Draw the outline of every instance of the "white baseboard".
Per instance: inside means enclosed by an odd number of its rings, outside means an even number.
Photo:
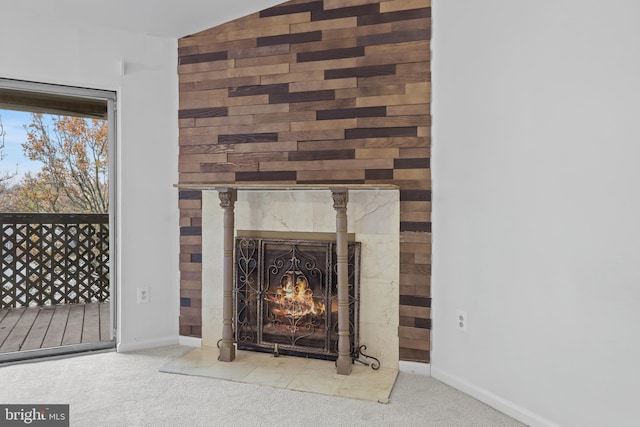
[[[435,367],[431,368],[432,377],[471,396],[505,414],[531,427],[562,427],[557,424],[516,404],[493,393]]]
[[[202,339],[200,338],[185,336],[179,336],[179,345],[191,347],[201,347],[202,343]]]
[[[430,364],[426,363],[415,362],[409,361],[399,361],[399,371],[401,372],[419,375],[430,377],[431,375],[431,369]]]
[[[175,345],[179,343],[178,336],[172,336],[137,342],[129,343],[119,343],[117,346],[117,352],[130,352],[149,349],[154,348]]]

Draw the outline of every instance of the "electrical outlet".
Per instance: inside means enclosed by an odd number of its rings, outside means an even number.
[[[145,303],[149,303],[149,286],[141,288],[137,288],[137,302],[138,304]]]
[[[468,317],[466,312],[462,310],[457,310],[457,328],[463,332],[467,332]]]

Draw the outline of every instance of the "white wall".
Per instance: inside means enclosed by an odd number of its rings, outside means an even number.
[[[532,2],[519,0],[434,1],[433,13],[433,197],[433,332],[432,375],[467,392],[532,425],[591,426],[635,426],[639,423],[640,351],[640,201],[638,197],[640,145],[640,3],[634,0],[571,0]],[[468,311],[468,332],[456,330],[456,309]]]
[[[118,91],[118,182],[117,219],[119,224],[118,237],[120,243],[118,280],[121,299],[119,310],[119,348],[125,350],[177,342],[178,338],[178,222],[177,191],[172,186],[177,180],[177,105],[176,40],[142,36],[126,33],[58,22],[44,10],[41,15],[21,10],[20,1],[10,8],[4,8],[0,33],[0,77],[111,90]],[[150,304],[141,305],[136,304],[136,287],[150,285]],[[120,60],[126,61],[125,74],[121,75]]]

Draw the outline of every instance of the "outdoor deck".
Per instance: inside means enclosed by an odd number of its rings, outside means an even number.
[[[4,309],[0,309],[0,353],[5,353],[104,341],[110,340],[110,302],[95,303],[53,305],[38,307],[24,307]]]

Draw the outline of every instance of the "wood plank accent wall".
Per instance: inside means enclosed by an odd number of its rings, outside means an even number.
[[[179,40],[179,183],[356,183],[394,183],[400,188],[400,359],[428,362],[431,324],[430,274],[431,270],[430,71],[431,0],[327,0],[321,1],[293,0]],[[179,191],[181,250],[180,259],[181,283],[180,334],[187,336],[201,336],[201,196],[199,192]]]

